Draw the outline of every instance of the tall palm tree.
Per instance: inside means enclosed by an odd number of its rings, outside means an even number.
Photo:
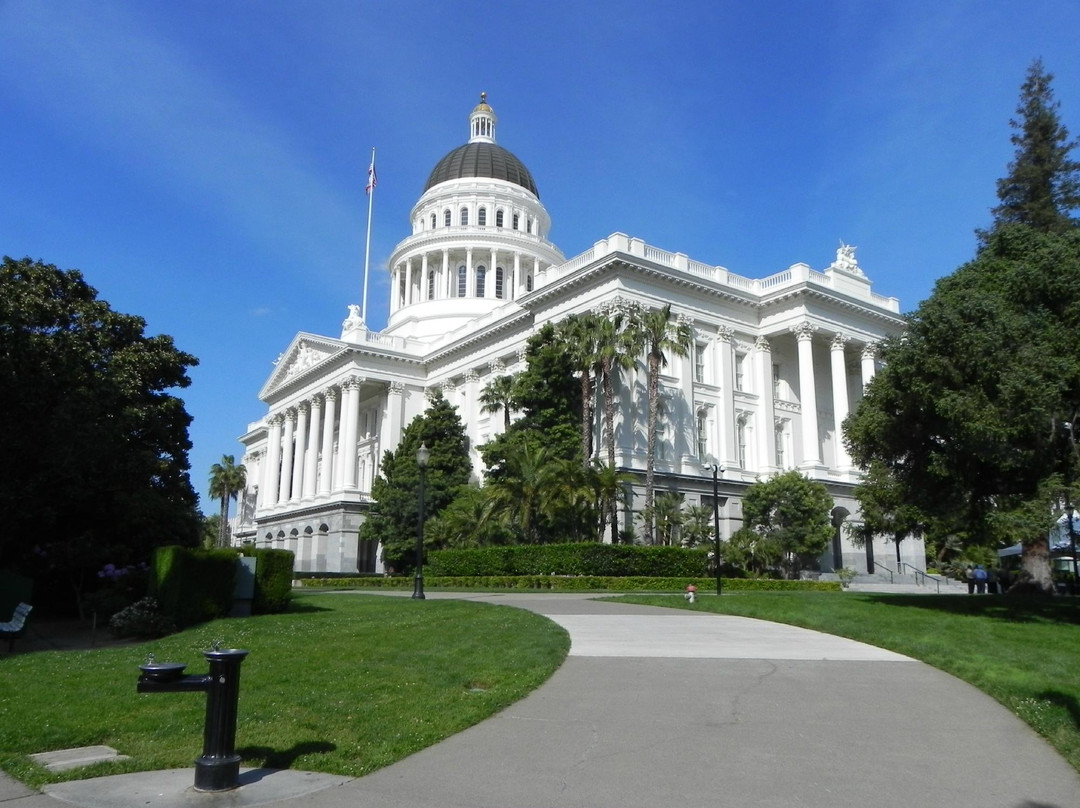
[[[490,484],[490,505],[492,517],[497,518],[520,535],[522,543],[538,543],[542,537],[541,528],[545,518],[550,515],[554,492],[556,488],[558,467],[550,450],[544,446],[533,446],[527,441],[511,449],[506,458],[506,475]]]
[[[635,365],[635,353],[627,327],[634,309],[615,303],[597,318],[595,355],[604,401],[604,421],[608,468],[615,469],[614,411],[615,407],[614,386],[614,375],[625,369],[630,370]],[[617,542],[619,533],[618,524],[617,500],[611,499],[608,503],[608,516],[610,520],[612,542]]]
[[[504,416],[504,432],[509,431],[511,423],[510,411],[519,409],[520,403],[517,391],[517,376],[500,375],[490,380],[481,393],[479,399],[483,413],[497,413],[502,411]]]
[[[578,369],[581,390],[582,410],[581,438],[582,444],[582,461],[585,468],[590,465],[593,447],[593,423],[595,406],[594,393],[594,375],[597,365],[597,334],[599,318],[590,312],[571,316],[557,324],[557,333],[565,343],[573,363]]]
[[[218,546],[223,547],[227,546],[229,528],[228,521],[229,501],[238,497],[239,492],[243,490],[246,484],[246,467],[242,464],[236,465],[234,455],[223,455],[221,463],[214,463],[211,469],[210,484],[210,496],[220,499],[220,517]]]
[[[689,325],[680,321],[671,322],[671,305],[667,304],[661,309],[638,312],[628,328],[629,338],[636,352],[646,354],[648,401],[647,445],[647,458],[645,482],[644,537],[646,544],[652,544],[654,539],[654,491],[655,487],[654,470],[656,450],[656,431],[659,407],[659,371],[668,364],[668,356],[684,357],[688,354],[692,339],[692,334]]]

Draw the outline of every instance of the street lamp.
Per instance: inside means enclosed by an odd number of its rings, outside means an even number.
[[[715,552],[714,558],[717,596],[722,593],[721,570],[720,537],[719,522],[719,502],[718,483],[719,475],[723,473],[724,466],[714,463],[705,464],[704,469],[712,471],[713,505]]]
[[[426,471],[430,457],[430,451],[423,442],[416,455],[416,459],[419,470],[420,479],[419,492],[419,517],[416,544],[415,571],[413,599],[425,599],[423,577],[423,546],[425,515],[425,495]]]

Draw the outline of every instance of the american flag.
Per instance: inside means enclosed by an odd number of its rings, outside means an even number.
[[[371,193],[373,189],[377,184],[377,178],[374,160],[374,154],[368,170],[368,181],[365,190],[367,194]]]

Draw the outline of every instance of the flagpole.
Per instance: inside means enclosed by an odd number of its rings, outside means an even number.
[[[375,162],[375,150],[373,146],[371,161],[368,174],[368,181],[366,189],[369,200],[365,254],[362,306],[362,317],[365,327],[367,323],[367,302],[368,280],[370,249],[371,229],[374,189],[376,185]]]

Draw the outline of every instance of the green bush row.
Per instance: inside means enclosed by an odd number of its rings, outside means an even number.
[[[433,551],[429,553],[426,571],[435,576],[495,576],[560,575],[618,577],[663,577],[703,576],[707,574],[707,550],[676,547],[619,545],[585,542],[548,545],[520,545]]]
[[[156,599],[161,612],[182,628],[228,615],[232,607],[236,576],[237,551],[226,549],[205,550],[174,546],[156,548],[152,561],[149,584],[149,594]]]
[[[503,575],[499,576],[425,576],[425,586],[436,588],[467,589],[472,588],[565,591],[668,592],[684,592],[689,583],[695,585],[700,592],[715,592],[716,579],[703,577],[601,576]],[[722,585],[725,592],[776,591],[841,591],[840,582],[804,581],[761,579],[724,579]],[[412,577],[303,578],[302,585],[306,588],[357,589],[369,588],[402,589],[413,588]]]
[[[295,557],[292,551],[278,549],[246,547],[241,550],[242,555],[257,558],[252,614],[271,614],[285,612],[291,603],[293,570]]]

